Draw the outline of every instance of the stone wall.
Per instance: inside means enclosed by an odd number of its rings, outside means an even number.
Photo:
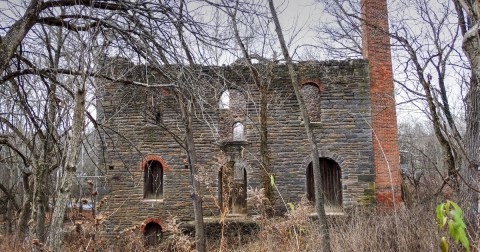
[[[98,108],[97,117],[102,126],[99,162],[107,177],[106,194],[107,199],[101,210],[102,215],[106,216],[104,224],[106,232],[112,234],[133,226],[138,226],[148,219],[164,222],[173,216],[183,221],[194,219],[190,195],[190,177],[185,152],[169,132],[173,133],[182,138],[183,130],[179,109],[172,91],[167,87],[145,87],[131,83],[111,82],[103,80],[98,90],[97,104]],[[301,83],[315,85],[319,89],[309,88],[305,97],[314,97],[319,102],[313,125],[319,148],[320,156],[330,158],[341,166],[343,208],[373,203],[374,179],[370,109],[370,92],[367,61],[361,60],[349,61],[303,62],[296,65]],[[227,167],[233,156],[221,150],[232,138],[233,123],[240,121],[245,125],[242,157],[247,176],[247,187],[253,189],[260,188],[263,170],[259,164],[259,90],[249,76],[249,69],[239,64],[226,67],[205,67],[201,69],[202,80],[197,84],[205,87],[202,98],[202,111],[196,106],[198,110],[194,119],[194,135],[204,195],[204,215],[217,215],[218,181],[220,167]],[[268,144],[272,168],[279,191],[286,202],[299,202],[306,194],[306,169],[311,160],[309,147],[296,99],[291,86],[285,65],[270,67],[255,65],[262,72],[262,81],[269,81]],[[161,72],[141,66],[135,66],[122,59],[112,59],[104,70],[110,75],[145,83],[171,83],[168,79],[161,77]],[[143,174],[142,163],[152,159],[161,161],[164,169],[163,194],[162,199],[143,199]],[[239,106],[235,105],[228,109],[219,109],[219,97],[226,89],[233,90],[231,98],[243,100]],[[286,208],[280,200],[276,200],[274,208],[278,214],[284,212]],[[247,203],[248,213],[254,215],[257,211],[252,203]],[[310,96],[308,92],[320,92]]]

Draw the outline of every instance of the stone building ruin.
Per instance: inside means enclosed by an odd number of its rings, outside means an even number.
[[[327,213],[341,213],[345,209],[362,205],[375,205],[380,209],[395,208],[401,206],[398,150],[390,50],[387,36],[364,26],[364,59],[316,62],[300,62],[295,65],[302,94],[305,100],[318,145]],[[193,210],[190,192],[190,176],[186,153],[171,134],[182,135],[183,129],[175,95],[169,87],[132,85],[121,82],[103,80],[97,97],[98,121],[104,127],[100,134],[99,166],[105,168],[107,203],[100,210],[108,218],[104,224],[106,234],[114,234],[133,226],[140,226],[143,234],[159,233],[164,229],[165,221],[174,216],[181,221],[193,220]],[[258,209],[248,201],[249,190],[262,188],[262,168],[259,162],[260,140],[258,129],[259,113],[259,90],[252,79],[248,68],[241,63],[228,66],[206,66],[197,68],[200,77],[198,85],[203,85],[202,97],[203,107],[198,107],[193,122],[193,131],[202,183],[204,216],[217,216],[224,210],[235,216],[250,216],[258,214]],[[255,64],[269,78],[268,131],[268,151],[276,186],[286,202],[298,203],[303,199],[314,200],[313,177],[309,145],[295,96],[292,89],[286,65],[272,62]],[[178,66],[162,69],[134,65],[127,60],[111,58],[104,65],[105,74],[143,83],[174,83],[163,72],[179,71]],[[366,16],[381,27],[386,25],[386,17],[372,16],[381,7],[386,14],[386,6],[383,0],[366,0],[362,8]],[[277,199],[272,206],[276,213],[284,212],[284,204]]]

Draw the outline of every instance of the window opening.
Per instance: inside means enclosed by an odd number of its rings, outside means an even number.
[[[229,90],[225,90],[221,95],[219,105],[220,109],[230,109],[230,94]]]
[[[233,140],[243,140],[244,138],[244,125],[242,123],[238,122],[233,125]]]
[[[320,96],[320,92],[319,87],[313,84],[306,84],[302,86],[301,91],[309,117],[311,122],[319,122],[321,121]]]
[[[144,198],[150,199],[163,198],[163,168],[161,163],[157,161],[153,160],[147,162],[144,168]]]

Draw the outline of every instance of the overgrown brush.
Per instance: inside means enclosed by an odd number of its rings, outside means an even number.
[[[374,208],[357,208],[342,216],[330,216],[329,220],[333,251],[369,251],[440,251],[439,244],[440,237],[435,220],[435,205],[419,205],[410,209],[403,209],[394,213],[384,214],[378,214]],[[244,252],[257,251],[321,251],[319,240],[318,226],[312,215],[313,209],[309,204],[300,204],[289,214],[283,217],[270,218],[261,220],[258,232],[248,236],[235,232],[225,235],[223,251],[240,251]],[[154,247],[145,247],[140,232],[135,228],[123,231],[120,236],[107,240],[98,240],[94,246],[91,239],[92,235],[90,227],[82,225],[81,229],[75,227],[67,237],[64,247],[64,251],[91,251],[95,248],[100,251],[192,251],[194,242],[193,238],[182,233],[177,223],[173,221],[169,227],[169,234],[161,243]],[[12,243],[13,239],[6,237],[0,237],[0,251],[29,251],[30,247]],[[220,244],[217,237],[215,240],[209,240],[209,251],[218,251]],[[449,251],[462,251],[460,246],[452,245]]]
[[[433,206],[419,206],[413,209],[403,209],[394,213],[384,214],[379,214],[372,208],[359,208],[351,211],[348,215],[336,216],[329,216],[329,220],[333,251],[361,251],[439,251],[439,237],[435,219]],[[231,249],[237,251],[322,251],[319,237],[318,226],[313,219],[311,206],[301,205],[285,218],[278,218],[267,220],[258,235],[259,239],[243,246]]]

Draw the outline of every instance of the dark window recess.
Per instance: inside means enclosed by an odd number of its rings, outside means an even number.
[[[342,207],[342,196],[341,175],[341,171],[339,166],[336,162],[331,159],[325,158],[320,158],[320,167],[322,179],[322,186],[324,194],[325,205],[331,207]],[[306,176],[307,182],[307,199],[313,202],[315,201],[314,178],[313,169],[313,165],[314,164],[310,163],[307,168],[307,172]]]
[[[163,118],[162,113],[162,98],[158,93],[152,92],[147,92],[145,97],[145,101],[144,106],[146,119],[151,123],[158,124],[162,123]]]
[[[320,122],[321,120],[320,97],[320,91],[318,87],[314,84],[306,84],[302,86],[301,91],[309,117],[311,122]]]
[[[220,206],[220,211],[223,212],[224,210],[223,193],[223,181],[224,177],[223,174],[224,170],[223,166],[221,166],[218,173],[218,196],[217,194],[219,204]]]
[[[154,199],[163,197],[163,168],[160,162],[156,161],[148,161],[144,169],[144,198]]]
[[[218,174],[218,200],[221,207],[220,211],[224,212],[227,208],[232,214],[247,214],[247,171],[243,167],[243,171],[241,177],[237,179],[234,178],[234,163],[233,161],[224,166],[221,167]]]
[[[156,124],[158,124],[162,123],[162,116],[160,112],[157,112],[155,116],[155,120]]]
[[[109,171],[110,170],[114,170],[114,166],[113,165],[109,165],[111,166],[108,166]]]
[[[154,222],[150,222],[145,226],[144,233],[144,238],[145,246],[148,247],[152,247],[159,244],[161,241],[163,233],[162,234],[162,229],[160,225]]]

